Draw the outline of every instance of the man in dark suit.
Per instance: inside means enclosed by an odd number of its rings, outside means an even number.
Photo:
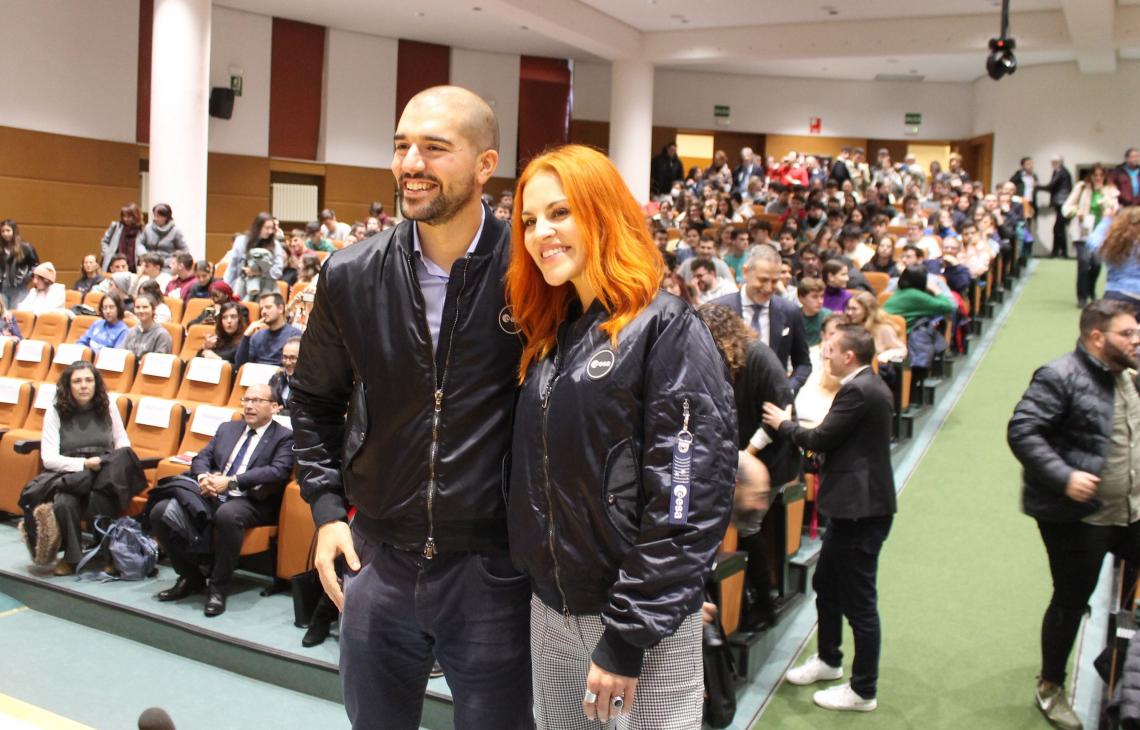
[[[790,382],[793,392],[797,392],[811,373],[810,357],[802,314],[796,304],[784,298],[773,296],[776,282],[780,275],[780,256],[768,246],[755,247],[744,267],[744,284],[738,292],[717,298],[711,303],[727,306],[743,318],[759,336],[760,340],[772,348],[783,368],[791,368]]]
[[[749,147],[743,147],[740,152],[741,158],[740,163],[733,171],[733,190],[743,195],[747,193],[750,180],[754,176],[764,177],[765,172],[762,165],[755,158],[753,150]]]
[[[799,446],[823,455],[818,502],[820,513],[829,519],[813,583],[819,617],[818,652],[800,666],[789,670],[786,676],[791,684],[804,685],[842,678],[842,619],[846,615],[854,635],[855,651],[851,682],[814,693],[814,703],[831,710],[874,711],[881,638],[877,601],[876,580],[879,552],[889,532],[897,505],[889,448],[892,405],[891,392],[870,366],[875,355],[874,338],[861,326],[843,326],[823,346],[823,355],[842,384],[826,417],[815,429],[803,428],[790,419],[790,412],[766,402],[763,421]]]
[[[245,529],[253,527],[276,524],[283,490],[290,477],[293,466],[292,431],[272,420],[279,409],[268,385],[255,385],[248,388],[242,400],[243,420],[226,422],[219,426],[214,437],[191,463],[190,476],[197,482],[200,496],[213,525],[213,541],[208,554],[190,552],[186,535],[177,535],[171,525],[179,521],[167,516],[167,510],[184,510],[180,500],[171,498],[157,502],[149,513],[153,534],[166,550],[179,577],[174,586],[158,593],[159,601],[180,600],[204,588],[203,565],[210,566],[209,595],[205,608],[205,616],[217,616],[225,611],[228,588],[238,562]]]
[[[1048,183],[1042,186],[1042,190],[1049,192],[1049,203],[1054,213],[1052,257],[1067,258],[1067,229],[1068,221],[1062,213],[1062,207],[1074,187],[1072,177],[1064,165],[1061,155],[1054,155],[1051,160],[1052,170],[1052,175]]]
[[[293,376],[299,356],[301,336],[288,339],[282,349],[281,368],[269,379],[269,384],[274,400],[281,407],[280,414],[289,415],[289,408],[288,404],[291,393]]]

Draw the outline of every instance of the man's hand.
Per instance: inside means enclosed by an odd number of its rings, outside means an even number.
[[[778,430],[783,422],[791,419],[791,405],[785,410],[770,402],[766,402],[763,406],[763,412],[762,419],[764,424],[776,430]]]
[[[243,333],[247,337],[251,336],[268,325],[262,320],[258,319],[250,324]]]
[[[638,679],[610,673],[591,661],[586,683],[587,690],[597,695],[596,702],[588,703],[583,699],[583,710],[588,719],[606,723],[611,718],[630,712],[634,702]],[[623,704],[619,711],[611,705],[613,697],[623,697]]]
[[[93,456],[85,459],[84,462],[84,468],[88,470],[97,471],[101,470],[101,461],[100,457]]]
[[[1071,473],[1065,488],[1065,495],[1074,500],[1082,503],[1087,502],[1095,497],[1100,478],[1087,472],[1076,470]]]
[[[337,557],[343,554],[350,570],[358,572],[362,566],[355,550],[350,528],[347,522],[335,521],[322,525],[318,530],[314,561],[314,565],[326,593],[339,610],[343,611],[343,593],[340,580],[337,576],[334,564]]]

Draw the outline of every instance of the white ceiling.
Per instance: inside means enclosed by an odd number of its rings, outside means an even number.
[[[708,28],[725,28],[744,25],[754,26],[895,18],[910,18],[940,16],[999,14],[1001,0],[581,0],[586,4],[642,31],[654,31]],[[1013,0],[1013,11],[1060,10],[1061,0]]]
[[[226,7],[369,34],[431,42],[475,50],[599,61],[642,56],[665,68],[741,74],[812,78],[870,80],[881,74],[917,74],[936,82],[970,82],[984,75],[987,39],[998,34],[1000,0],[412,0],[221,0]],[[1112,70],[1116,57],[1140,59],[1140,0],[1013,0],[1012,36],[1019,41],[1017,56],[1020,66],[1078,60],[1083,70]],[[1099,22],[1079,49],[1070,37],[1073,27],[1094,16]],[[780,51],[797,38],[804,43]]]

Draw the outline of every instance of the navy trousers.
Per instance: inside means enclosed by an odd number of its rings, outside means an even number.
[[[852,690],[865,699],[873,699],[876,695],[881,642],[881,627],[877,604],[877,571],[879,555],[894,518],[890,515],[853,520],[832,519],[825,534],[813,582],[817,594],[818,630],[818,653],[821,660],[833,667],[842,666],[842,619],[846,617],[852,629],[855,650],[850,683]]]
[[[454,700],[454,719],[456,730],[529,730],[533,728],[530,649],[530,580],[513,568],[508,553],[442,553],[431,559],[367,539],[354,528],[354,541],[363,568],[344,577],[345,603],[340,625],[340,666],[346,709],[354,729],[418,730],[433,656],[441,665]]]

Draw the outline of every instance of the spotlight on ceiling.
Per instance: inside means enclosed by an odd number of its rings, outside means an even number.
[[[987,73],[992,79],[997,80],[1014,73],[1017,67],[1017,62],[1013,52],[1016,45],[1015,40],[1009,37],[1009,8],[1010,0],[1002,0],[1001,15],[1001,32],[999,37],[990,39],[989,44],[990,54],[987,59],[986,64]]]
[[[994,38],[989,41],[990,54],[986,62],[987,73],[993,80],[998,80],[1007,75],[1013,74],[1017,67],[1017,60],[1013,53],[1015,46],[1015,40],[1008,38]]]

